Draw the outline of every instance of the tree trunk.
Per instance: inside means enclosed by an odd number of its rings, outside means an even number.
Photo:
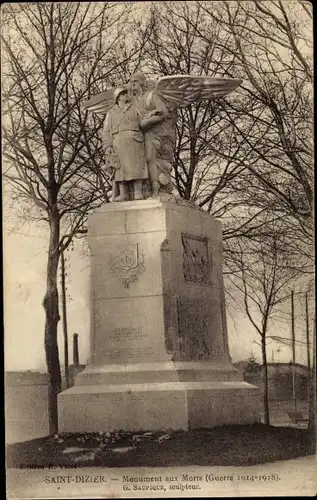
[[[310,450],[312,454],[316,453],[317,436],[316,415],[316,319],[314,319],[313,344],[313,355],[312,370],[310,376],[309,399],[309,418],[308,431],[310,442]]]
[[[264,375],[263,399],[264,417],[264,422],[266,425],[270,425],[269,409],[268,392],[268,372],[267,365],[266,344],[266,339],[264,334],[261,338],[261,346],[262,356]]]
[[[45,335],[44,339],[47,369],[49,378],[48,387],[48,403],[49,431],[50,435],[58,434],[58,419],[57,396],[61,389],[61,377],[57,337],[57,330],[59,319],[58,295],[57,280],[58,273],[59,251],[58,247],[60,227],[59,216],[57,212],[52,211],[50,223],[50,239],[48,252],[47,269],[47,274],[46,291],[43,302],[43,306],[45,310]]]
[[[64,252],[61,252],[61,281],[62,303],[62,312],[64,343],[64,359],[65,381],[65,385],[67,390],[70,386],[69,375],[69,367],[68,344],[68,335],[67,312],[66,288],[65,271],[65,263]]]

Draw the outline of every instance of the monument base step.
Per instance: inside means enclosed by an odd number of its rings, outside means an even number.
[[[169,362],[137,363],[109,364],[102,366],[87,366],[75,379],[75,385],[105,385],[130,384],[132,383],[141,384],[145,381],[153,383],[178,382],[197,382],[220,381],[243,380],[242,374],[228,361],[217,362],[195,361],[186,362],[182,361],[171,361]]]
[[[110,432],[116,429],[121,429],[126,431],[185,430],[200,428],[210,428],[221,425],[250,424],[260,422],[260,394],[258,388],[243,381],[234,381],[192,382],[166,382],[134,384],[99,385],[76,385],[58,395],[59,432]]]

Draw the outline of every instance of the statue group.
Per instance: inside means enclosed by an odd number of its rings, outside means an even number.
[[[173,162],[173,152],[175,140],[176,109],[204,100],[212,100],[224,96],[240,85],[241,80],[229,78],[217,78],[186,75],[166,76],[155,82],[149,82],[141,72],[132,76],[127,84],[95,96],[84,104],[85,108],[92,111],[106,113],[103,131],[103,141],[106,163],[106,170],[112,181],[112,201],[119,202],[131,199],[138,200],[142,199],[146,196],[144,186],[146,181],[149,196],[154,197],[158,196],[160,192],[171,193],[173,189],[171,174]]]

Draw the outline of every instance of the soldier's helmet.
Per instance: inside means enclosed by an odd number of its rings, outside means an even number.
[[[116,104],[118,100],[118,99],[121,94],[127,94],[128,92],[127,88],[123,87],[118,87],[120,88],[115,89],[114,93],[113,93],[115,101]]]

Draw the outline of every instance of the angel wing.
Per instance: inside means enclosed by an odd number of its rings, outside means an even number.
[[[167,105],[170,110],[187,107],[189,105],[195,102],[205,100],[213,100],[224,96],[238,87],[243,81],[239,79],[225,78],[218,78],[202,76],[181,75],[180,75],[162,77],[157,83],[156,90],[160,97],[164,99]]]
[[[115,88],[107,90],[99,94],[94,95],[88,100],[83,102],[82,105],[85,110],[91,111],[96,113],[105,114],[115,105],[114,92]]]

